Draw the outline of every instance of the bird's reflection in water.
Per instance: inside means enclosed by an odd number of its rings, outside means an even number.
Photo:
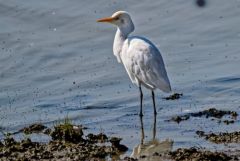
[[[153,136],[152,140],[145,142],[144,141],[145,136],[144,131],[144,127],[142,117],[140,117],[141,127],[141,139],[140,144],[135,147],[134,147],[133,151],[131,155],[132,158],[138,159],[142,161],[146,160],[147,161],[158,161],[165,160],[164,154],[172,150],[173,142],[172,140],[167,139],[163,141],[159,141],[156,137],[156,116],[154,116]]]

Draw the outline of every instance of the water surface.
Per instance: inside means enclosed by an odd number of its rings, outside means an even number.
[[[178,0],[166,1],[149,1],[137,0],[129,1],[125,0],[119,1],[69,0],[43,0],[39,1],[33,0],[0,0],[0,70],[0,127],[7,131],[16,131],[22,127],[35,122],[41,122],[52,127],[56,121],[61,121],[67,116],[75,123],[81,123],[91,128],[87,131],[96,133],[103,131],[110,135],[123,137],[123,143],[130,147],[129,154],[141,141],[141,124],[138,116],[139,108],[138,88],[132,85],[122,65],[118,63],[112,52],[112,43],[116,28],[110,25],[96,23],[96,19],[107,16],[118,10],[125,10],[131,13],[136,29],[133,35],[139,35],[146,36],[160,48],[174,92],[185,94],[179,101],[168,101],[161,99],[169,94],[156,91],[158,112],[157,119],[156,138],[163,141],[169,139],[174,141],[173,148],[194,146],[201,147],[207,147],[211,149],[227,149],[226,145],[216,146],[196,137],[195,131],[199,130],[220,132],[240,130],[239,119],[232,125],[219,124],[211,119],[205,119],[193,118],[189,121],[178,124],[165,121],[176,115],[198,111],[214,107],[220,109],[240,111],[239,103],[240,89],[240,74],[239,70],[240,54],[240,0],[209,0],[206,7],[198,8],[193,1]],[[144,90],[144,114],[143,123],[145,130],[146,141],[152,138],[153,119],[153,110],[150,95],[150,91]]]

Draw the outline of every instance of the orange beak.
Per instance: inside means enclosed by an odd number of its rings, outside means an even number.
[[[115,19],[112,17],[108,17],[106,18],[98,19],[97,22],[106,22],[110,23]]]

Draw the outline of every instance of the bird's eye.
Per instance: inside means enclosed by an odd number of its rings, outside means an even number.
[[[119,20],[119,17],[116,17],[115,20]]]

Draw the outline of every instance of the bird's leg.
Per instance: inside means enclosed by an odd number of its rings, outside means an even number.
[[[140,96],[140,111],[139,116],[142,117],[143,116],[142,109],[143,95],[141,87],[141,85],[139,86]]]
[[[155,95],[153,89],[152,92],[152,97],[154,110],[154,115],[156,115],[157,114],[155,102]]]
[[[155,140],[156,136],[156,116],[158,115],[154,115],[154,121],[153,134],[153,140]]]
[[[143,117],[140,117],[141,129],[141,144],[145,143],[144,142],[145,135],[144,132]]]

